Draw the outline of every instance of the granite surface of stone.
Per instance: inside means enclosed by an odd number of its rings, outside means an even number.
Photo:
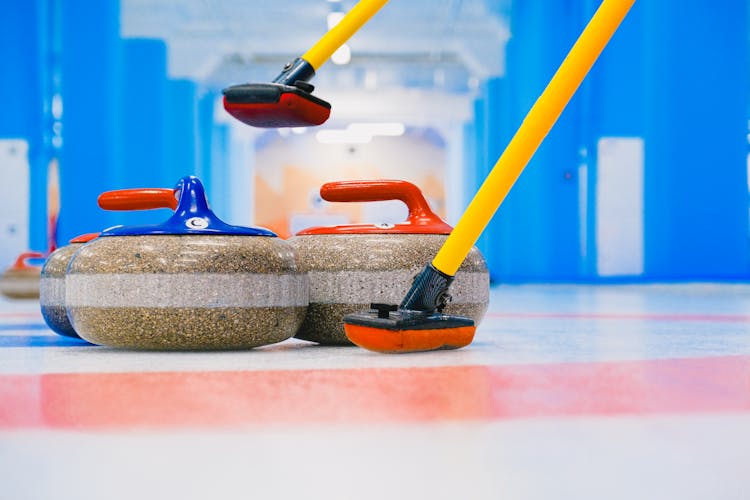
[[[83,245],[82,243],[74,243],[59,248],[50,255],[46,260],[41,272],[42,277],[48,276],[53,277],[64,277],[66,274],[67,268],[73,256]]]
[[[69,273],[173,273],[229,273],[233,272],[274,274],[298,272],[294,252],[286,242],[278,238],[222,235],[149,235],[145,236],[101,237],[82,247],[70,264]]]
[[[305,315],[306,307],[219,308],[148,308],[144,307],[126,308],[69,307],[70,317],[75,330],[83,339],[95,344],[135,350],[230,350],[247,349],[280,342],[292,337]]]
[[[55,332],[61,335],[69,337],[80,338],[80,337],[75,331],[68,317],[66,307],[62,306],[56,306],[48,305],[40,307],[42,316],[49,327]]]
[[[83,245],[82,243],[74,243],[59,248],[47,258],[41,271],[40,284],[40,306],[43,317],[49,328],[59,334],[71,337],[78,337],[71,324],[65,309],[65,278],[68,265],[74,255]]]
[[[365,270],[387,270],[411,268],[415,266],[420,269],[433,259],[448,235],[415,234],[327,234],[319,235],[296,236],[286,241],[296,249],[301,270],[336,271],[344,269]],[[486,264],[480,252],[474,246],[458,271],[487,271]]]
[[[307,276],[298,270],[294,252],[288,244],[278,238],[214,235],[160,235],[152,236],[101,237],[80,249],[69,264],[66,291],[69,316],[74,328],[82,338],[96,344],[132,349],[191,350],[244,349],[279,342],[293,336],[301,324],[307,305]]]
[[[342,234],[297,236],[288,241],[296,251],[300,269],[308,273],[310,281],[310,303],[306,317],[295,337],[329,345],[351,345],[344,332],[343,321],[344,314],[369,309],[371,302],[400,303],[411,285],[413,279],[434,257],[448,235],[378,234]],[[453,299],[445,309],[444,313],[471,317],[478,326],[486,312],[489,300],[489,273],[481,253],[474,247],[462,264],[449,291]]]

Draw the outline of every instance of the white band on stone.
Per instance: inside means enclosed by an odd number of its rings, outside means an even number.
[[[414,277],[418,271],[402,270],[387,271],[312,271],[308,273],[310,280],[310,303],[368,304],[373,303],[388,303],[399,304],[411,286]],[[489,277],[487,273],[475,272],[459,272],[448,290],[452,297],[452,304],[480,303],[489,301]]]
[[[197,308],[250,307],[295,307],[308,305],[308,289],[307,276],[303,274],[260,274],[238,273],[226,274],[208,273],[184,274],[68,274],[65,282],[66,306],[71,307],[176,308],[189,307]]]
[[[52,277],[42,276],[40,280],[40,303],[42,306],[61,307],[65,306],[65,277]]]

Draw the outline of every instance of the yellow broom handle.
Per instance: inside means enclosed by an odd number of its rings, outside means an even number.
[[[604,0],[542,94],[528,113],[525,119],[434,259],[431,264],[441,272],[453,276],[531,158],[556,121],[594,63],[636,0]]]
[[[313,46],[301,57],[306,61],[317,71],[331,56],[337,49],[341,46],[375,14],[389,0],[360,0],[352,9]]]

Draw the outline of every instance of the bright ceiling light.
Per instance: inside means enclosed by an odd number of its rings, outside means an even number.
[[[394,122],[390,123],[386,122],[387,123],[353,123],[348,126],[347,129],[355,132],[372,135],[391,136],[402,136],[405,132],[405,124]]]
[[[346,129],[328,129],[317,132],[316,137],[317,141],[324,144],[362,144],[371,142],[373,136],[402,136],[405,132],[405,124],[396,122],[385,122],[381,123],[353,123],[348,125]]]
[[[53,95],[51,103],[51,109],[54,120],[59,120],[62,118],[63,110],[63,103],[62,96],[58,93]]]
[[[326,144],[361,144],[368,143],[372,140],[372,135],[347,129],[329,129],[327,130],[323,130],[316,133],[316,139],[319,143]]]
[[[377,87],[377,73],[373,70],[367,70],[365,73],[364,82],[364,86],[366,90],[375,90]]]
[[[306,133],[307,127],[292,127],[291,130],[293,133],[298,135]]]
[[[327,23],[327,27],[330,31],[333,27],[341,21],[345,15],[343,12],[329,12],[326,17]]]
[[[340,48],[333,53],[331,57],[332,62],[337,65],[344,65],[349,63],[351,59],[351,51],[348,44],[343,44]],[[334,27],[344,18],[345,14],[346,13],[338,11],[328,12],[326,20],[328,29],[329,31]]]
[[[351,52],[350,48],[347,44],[343,44],[339,49],[335,51],[331,57],[331,61],[335,64],[340,65],[344,65],[349,63],[351,59]]]

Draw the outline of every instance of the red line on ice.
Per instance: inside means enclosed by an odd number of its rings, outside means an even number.
[[[598,320],[626,320],[649,321],[690,322],[750,323],[750,316],[746,315],[714,314],[669,314],[619,313],[546,313],[542,312],[516,313],[490,312],[485,315],[489,318],[530,319],[575,319]]]
[[[105,429],[157,428],[229,428],[253,425],[415,423],[477,420],[488,421],[523,418],[745,412],[750,411],[750,355],[703,358],[615,362],[493,366],[453,366],[449,367],[203,372],[91,373],[0,376],[0,428]]]

